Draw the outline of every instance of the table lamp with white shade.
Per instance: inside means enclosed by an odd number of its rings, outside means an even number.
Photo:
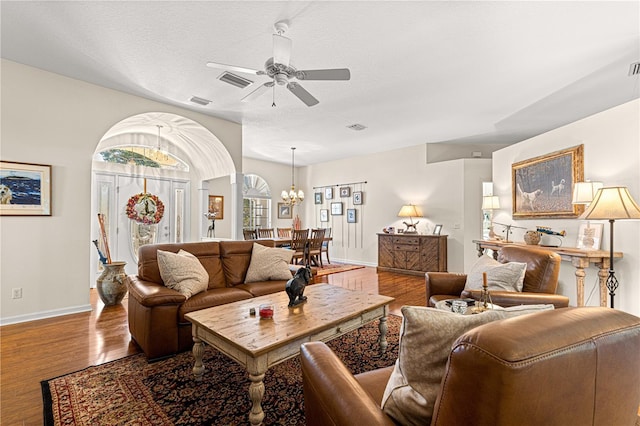
[[[410,223],[403,221],[406,227],[405,234],[417,234],[416,226],[420,221],[413,222],[412,218],[415,217],[419,218],[424,217],[419,207],[412,204],[408,204],[402,206],[400,211],[398,213],[398,217],[407,217],[410,219]]]
[[[610,306],[614,309],[614,296],[619,284],[615,275],[613,263],[614,259],[614,224],[615,220],[628,219],[640,219],[640,207],[634,200],[626,187],[617,186],[615,187],[605,187],[598,189],[587,209],[580,217],[581,219],[594,220],[608,220],[610,224],[610,246],[609,273],[606,284],[610,297]]]

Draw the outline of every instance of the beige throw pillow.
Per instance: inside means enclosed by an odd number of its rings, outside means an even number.
[[[501,263],[486,255],[482,255],[475,263],[468,274],[464,290],[481,290],[483,285],[483,272],[487,272],[487,282],[488,290],[492,290],[518,292],[522,292],[524,277],[526,272],[527,264],[518,262]]]
[[[251,259],[245,280],[245,283],[273,280],[288,280],[292,277],[292,273],[289,267],[293,254],[292,250],[280,248],[270,248],[254,242]]]
[[[381,406],[384,412],[401,425],[430,425],[436,399],[445,370],[448,357],[454,341],[465,332],[478,326],[492,321],[549,309],[553,309],[553,305],[534,305],[529,307],[520,307],[516,309],[490,310],[476,315],[463,315],[433,308],[406,306],[402,307],[403,321],[400,333],[399,355],[384,393]]]
[[[161,277],[166,287],[174,289],[184,295],[187,299],[196,294],[206,290],[208,286],[209,276],[207,272],[196,256],[184,250],[180,250],[177,254],[167,251],[157,250],[157,256],[158,266]]]

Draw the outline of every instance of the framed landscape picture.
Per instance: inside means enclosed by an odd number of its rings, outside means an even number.
[[[576,218],[585,209],[582,205],[572,204],[572,189],[574,183],[584,181],[583,145],[573,147],[512,164],[512,202],[514,219],[567,218]]]
[[[278,218],[281,219],[292,219],[292,207],[289,205],[285,203],[278,203]]]
[[[0,161],[0,215],[31,216],[51,216],[51,166],[36,164]]]
[[[329,220],[329,210],[327,209],[321,209],[320,212],[320,221],[323,222],[328,222]]]
[[[347,209],[347,223],[355,223],[357,222],[356,209]]]
[[[209,195],[209,200],[208,213],[215,214],[215,219],[220,220],[224,218],[224,197],[217,195]]]
[[[363,203],[363,192],[361,191],[355,191],[353,194],[353,204],[356,205],[362,205]]]
[[[338,215],[343,215],[343,203],[341,202],[332,202],[331,205],[331,215],[335,216]]]

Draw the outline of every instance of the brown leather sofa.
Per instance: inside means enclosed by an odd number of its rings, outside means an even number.
[[[150,360],[166,357],[190,349],[193,345],[191,323],[185,319],[185,314],[202,309],[272,293],[284,291],[286,281],[266,281],[245,284],[244,282],[250,262],[254,241],[224,241],[220,242],[200,242],[176,244],[159,244],[142,246],[139,251],[138,274],[127,276],[129,293],[128,302],[129,329],[132,337]],[[175,290],[165,287],[160,275],[157,262],[157,250],[177,252],[181,249],[190,252],[198,258],[209,274],[208,289],[187,299]],[[255,241],[266,246],[274,246],[273,240]],[[293,271],[300,266],[292,266]]]
[[[436,401],[431,425],[519,426],[532,425],[558,426],[577,425],[607,426],[636,424],[640,393],[640,318],[614,309],[595,307],[582,307],[551,310],[493,322],[475,328],[462,335],[452,347]],[[376,370],[353,376],[331,350],[320,341],[302,344],[301,354],[306,420],[308,426],[321,425],[394,425],[393,421],[380,408],[383,393],[393,367]]]
[[[503,307],[527,304],[553,304],[556,308],[567,307],[569,303],[569,298],[556,293],[561,260],[560,256],[556,253],[542,248],[530,247],[507,246],[499,250],[497,258],[499,263],[518,262],[527,263],[522,292],[490,291],[492,302]],[[427,306],[433,307],[439,300],[462,297],[480,299],[480,291],[464,291],[467,275],[456,273],[427,272],[425,276],[426,284],[426,294]]]

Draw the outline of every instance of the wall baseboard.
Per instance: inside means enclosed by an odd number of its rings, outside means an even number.
[[[0,326],[32,321],[49,318],[72,314],[91,311],[93,307],[89,304],[83,305],[59,309],[28,314],[4,318],[0,318]]]
[[[378,267],[377,263],[366,262],[362,261],[358,261],[347,259],[333,258],[332,256],[331,260],[337,263],[343,263],[353,265],[359,265],[373,267]]]

